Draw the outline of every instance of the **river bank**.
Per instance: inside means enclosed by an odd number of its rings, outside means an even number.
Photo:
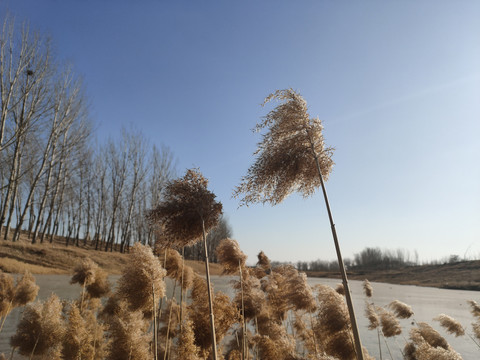
[[[101,250],[95,250],[93,246],[84,244],[81,240],[79,246],[71,245],[67,247],[62,239],[58,239],[52,243],[46,242],[39,244],[31,244],[29,240],[22,235],[21,239],[14,243],[8,241],[0,240],[0,270],[9,273],[22,273],[27,270],[34,274],[71,274],[75,265],[79,263],[83,258],[88,257],[95,261],[99,266],[110,274],[120,274],[126,263],[128,255],[116,251],[108,252]],[[348,271],[348,278],[352,280],[362,280],[366,279],[370,281],[403,285],[411,285],[442,288],[447,289],[480,290],[480,261],[466,261],[436,265],[407,266],[399,269],[361,270],[354,269]],[[308,277],[315,278],[331,278],[340,280],[340,274],[336,272],[314,271],[306,271]],[[193,268],[196,273],[205,274],[205,266],[203,262],[187,260],[186,263]],[[210,271],[213,276],[222,274],[222,267],[218,264],[210,263]]]

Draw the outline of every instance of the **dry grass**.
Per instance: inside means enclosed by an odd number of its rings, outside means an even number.
[[[42,244],[31,244],[30,240],[22,233],[19,241],[13,243],[10,241],[0,241],[0,270],[9,273],[24,273],[26,270],[33,274],[71,274],[75,266],[81,263],[84,259],[89,258],[95,262],[100,268],[110,274],[121,274],[127,262],[128,254],[123,254],[116,252],[95,251],[91,246],[72,246],[66,247],[62,238],[57,239],[52,243],[46,242]],[[185,264],[191,267],[198,274],[205,274],[205,266],[203,262],[186,260]],[[213,275],[221,275],[223,270],[222,266],[218,264],[210,264],[210,273]]]

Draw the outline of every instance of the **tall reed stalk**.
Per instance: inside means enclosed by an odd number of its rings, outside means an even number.
[[[217,356],[213,310],[213,304],[212,300],[206,235],[208,231],[217,225],[222,211],[222,204],[214,200],[216,195],[207,189],[208,181],[198,170],[191,169],[186,171],[185,177],[171,181],[166,185],[162,202],[154,209],[150,211],[148,218],[158,231],[165,246],[181,247],[191,245],[203,239],[205,254],[205,265],[207,277],[207,283],[209,302],[212,343],[212,352],[213,360],[217,360]]]
[[[241,183],[234,191],[234,197],[242,196],[240,204],[245,205],[260,202],[275,205],[281,202],[291,193],[298,191],[305,197],[312,195],[318,187],[321,187],[326,205],[336,252],[343,283],[354,339],[356,355],[358,360],[363,360],[363,352],[346,273],[330,206],[324,183],[332,169],[334,163],[332,159],[333,149],[325,145],[323,134],[323,126],[319,118],[310,118],[306,102],[300,94],[291,89],[276,91],[265,98],[263,105],[274,100],[282,102],[263,117],[261,122],[257,124],[255,130],[259,132],[266,129],[255,153],[257,157],[254,164],[249,168]]]
[[[333,219],[327,194],[318,157],[315,152],[314,145],[312,142],[312,151],[314,155],[317,169],[326,206],[330,224],[338,262],[342,279],[343,286],[345,291],[345,296],[349,313],[355,343],[355,347],[358,360],[363,360],[363,352],[361,342],[352,299],[348,282],[347,274],[345,268],[339,244],[334,221]]]
[[[208,252],[207,242],[205,228],[204,220],[202,219],[203,238],[205,257],[205,264],[206,274],[207,286],[209,306],[210,316],[211,331],[212,343],[212,355],[214,360],[218,359],[217,358],[217,351],[215,331],[215,326],[213,308],[213,303],[211,291],[210,273],[209,269]]]

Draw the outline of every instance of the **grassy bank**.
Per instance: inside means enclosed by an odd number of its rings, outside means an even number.
[[[122,254],[115,251],[111,252],[97,251],[90,245],[83,245],[83,241],[80,241],[80,246],[71,245],[67,247],[63,238],[59,237],[52,243],[48,242],[32,244],[26,236],[22,235],[19,241],[15,242],[0,240],[0,270],[9,273],[22,273],[27,270],[34,274],[71,274],[75,265],[79,263],[83,258],[89,257],[103,269],[110,274],[120,274],[127,261],[128,254]],[[362,280],[367,279],[373,282],[380,282],[404,285],[412,285],[455,289],[480,290],[480,261],[466,261],[436,265],[410,266],[392,270],[354,270],[347,272],[350,280]],[[341,278],[338,272],[310,272],[306,271],[308,276],[312,277]],[[193,268],[199,274],[204,274],[205,266],[203,262],[186,260],[186,264]],[[210,270],[213,275],[220,275],[222,270],[220,265],[210,263]]]
[[[111,252],[106,252],[102,250],[95,250],[93,246],[88,245],[83,245],[83,241],[80,241],[80,246],[71,245],[67,247],[63,238],[59,237],[52,242],[48,242],[33,244],[26,236],[22,234],[20,240],[15,242],[0,240],[0,270],[9,273],[22,273],[27,270],[34,274],[71,274],[76,264],[86,257],[90,258],[109,274],[121,274],[122,270],[127,262],[128,253],[124,254],[115,251]],[[203,262],[186,260],[186,264],[193,268],[198,274],[204,274],[205,270],[205,266]],[[213,275],[219,275],[222,271],[221,267],[217,264],[211,264],[210,271]]]
[[[480,291],[480,261],[467,261],[437,265],[408,266],[392,270],[353,270],[348,272],[349,279],[354,280],[362,280],[367,279],[372,282],[380,282],[403,285],[412,285],[434,287],[452,289],[475,290]],[[316,277],[340,278],[340,276],[332,272],[307,272],[307,276]]]

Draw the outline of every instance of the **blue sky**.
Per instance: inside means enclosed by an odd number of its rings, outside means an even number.
[[[336,148],[334,159],[336,163],[327,187],[343,253],[347,258],[367,247],[417,251],[421,259],[428,260],[456,254],[480,258],[480,21],[480,1],[252,1],[0,0],[0,16],[8,9],[19,21],[28,20],[33,28],[52,35],[58,58],[71,62],[84,78],[99,141],[118,135],[121,127],[133,124],[154,143],[168,145],[178,159],[179,176],[188,168],[199,167],[222,203],[237,240],[252,264],[261,249],[274,260],[329,260],[335,258],[325,206],[319,193],[305,200],[295,195],[276,207],[258,205],[239,209],[237,200],[231,198],[232,191],[254,160],[252,155],[260,138],[250,131],[269,109],[259,106],[265,96],[277,89],[294,88],[304,96],[310,107],[310,114],[323,119],[327,144]]]

